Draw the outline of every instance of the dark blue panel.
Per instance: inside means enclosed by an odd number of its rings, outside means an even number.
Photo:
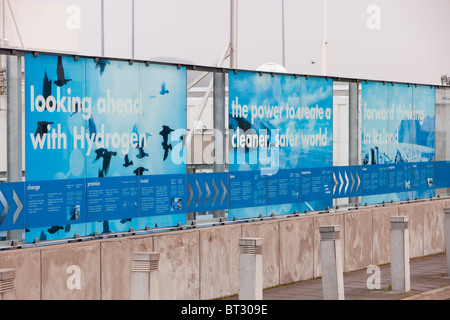
[[[383,165],[380,164],[376,165],[370,165],[362,166],[362,196],[371,195],[382,195],[387,193],[388,169],[388,165]]]
[[[261,171],[239,171],[230,173],[229,178],[229,209],[261,206],[265,206],[267,202],[266,199],[266,188],[267,180],[265,175],[261,175]]]
[[[388,193],[397,193],[410,192],[412,189],[412,169],[413,165],[410,163],[397,163],[393,164],[388,164]]]
[[[436,189],[441,188],[449,188],[450,186],[450,161],[436,161],[435,164],[435,187]]]
[[[431,197],[429,196],[434,196],[435,186],[434,182],[435,172],[435,161],[431,162],[419,162],[413,163],[413,188],[415,197],[422,198]]]
[[[27,182],[25,184],[26,214],[26,228],[32,228],[48,226],[62,226],[70,224],[85,223],[85,179],[71,179],[69,180],[55,180]]]
[[[300,203],[300,190],[301,186],[300,171],[299,169],[279,169],[276,174],[267,176],[267,204],[270,205],[296,203]]]
[[[332,199],[332,190],[334,185],[332,172],[332,167],[325,167],[321,168],[306,168],[301,170],[301,200],[304,201],[319,200],[328,199]]]
[[[169,175],[162,175],[142,176],[140,179],[140,187],[139,191],[140,199],[140,217],[154,216],[159,215],[169,215],[186,213],[186,203],[185,194],[186,174],[171,174]]]
[[[90,222],[138,217],[138,177],[110,177],[108,178],[88,178],[86,181],[87,221]]]
[[[24,196],[24,182],[15,182],[13,183],[0,183],[0,231],[8,230],[23,229],[25,221],[25,210],[24,205],[25,201]]]

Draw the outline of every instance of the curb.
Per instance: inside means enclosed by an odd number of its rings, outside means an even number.
[[[437,289],[433,289],[428,291],[423,292],[419,294],[404,298],[400,299],[401,300],[445,300],[450,299],[450,285],[448,285]]]

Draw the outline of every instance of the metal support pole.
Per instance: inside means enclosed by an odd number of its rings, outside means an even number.
[[[18,182],[22,181],[22,86],[21,88],[22,80],[22,59],[21,55],[9,55],[7,58],[7,137],[7,182]],[[7,230],[7,240],[22,240],[22,230]]]
[[[214,162],[213,166],[214,172],[225,172],[225,156],[226,152],[225,147],[225,131],[226,133],[225,123],[225,73],[215,72],[213,75],[213,80],[214,84],[213,91],[213,110],[214,144]],[[224,210],[217,210],[213,212],[213,217],[224,217]]]
[[[22,95],[21,80],[22,76],[21,67],[21,55],[9,55],[7,58],[7,182],[17,182],[22,181]]]
[[[132,277],[131,300],[159,300],[159,267],[160,253],[150,252],[139,252],[132,255]]]
[[[262,256],[262,238],[241,238],[239,241],[240,252],[239,263],[239,300],[262,300],[263,296],[263,279]]]
[[[405,292],[410,291],[410,276],[409,253],[409,238],[408,217],[404,216],[392,216],[390,219],[390,245],[391,267],[391,289],[394,291],[398,291]]]
[[[234,69],[237,68],[237,44],[238,30],[237,32],[238,26],[238,16],[237,18],[238,12],[238,1],[236,0],[230,0],[230,68]]]
[[[358,144],[359,130],[358,107],[359,106],[358,91],[358,82],[349,82],[349,124],[348,128],[349,132],[349,155],[348,157],[350,166],[359,165],[359,142]],[[349,200],[350,203],[358,203],[358,197],[351,197]]]
[[[104,33],[104,0],[101,0],[101,56],[103,57],[105,56],[105,52],[104,48],[105,46]]]
[[[340,236],[340,226],[336,225],[329,226],[319,226],[320,238],[321,261],[322,269],[322,276],[323,298],[325,300],[344,300],[343,262],[342,251]]]

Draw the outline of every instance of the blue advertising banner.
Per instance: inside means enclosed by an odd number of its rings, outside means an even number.
[[[307,78],[284,75],[275,75],[246,72],[229,72],[230,100],[229,106],[230,154],[230,217],[256,217],[266,209],[265,214],[284,214],[297,211],[326,209],[332,205],[331,185],[332,149],[332,80],[317,78]],[[267,176],[266,204],[261,200],[248,203],[235,198],[233,188],[237,186],[241,188],[241,179],[252,176]],[[315,183],[302,183],[301,169],[310,168],[309,172],[321,171],[315,178],[305,177],[306,181],[311,178]],[[256,203],[267,205],[267,208],[255,208]],[[261,189],[251,189],[254,198]],[[252,174],[237,174],[244,171],[257,171]],[[321,168],[325,168],[326,175],[322,175]],[[237,210],[233,210],[238,203],[241,207]],[[252,185],[253,181],[247,181],[247,185]],[[305,201],[301,198],[302,193],[305,197]],[[287,188],[293,186],[293,191]]]
[[[26,209],[30,216],[26,221],[29,239],[40,238],[58,238],[71,236],[67,226],[79,224],[79,236],[95,232],[115,232],[152,224],[151,217],[156,216],[160,226],[185,223],[185,205],[173,205],[174,201],[185,203],[185,192],[184,188],[186,165],[183,137],[186,131],[186,69],[182,67],[113,61],[98,59],[64,57],[41,55],[37,57],[27,54],[25,58],[26,76],[25,80],[26,108],[25,122],[26,140],[26,182],[40,187],[40,195],[26,188],[26,198],[32,205]],[[144,190],[140,191],[141,179],[145,176],[161,175],[176,175],[176,192],[171,188],[164,196],[164,211],[159,203],[156,211],[148,210],[147,200],[141,201],[140,196],[147,193],[147,179],[142,183]],[[155,177],[150,183],[157,189],[164,190],[168,182]],[[69,219],[68,213],[74,207],[78,208],[77,219]],[[67,233],[47,231],[48,226],[59,226]],[[71,190],[72,180],[76,181],[77,191]],[[38,202],[52,210],[38,209]]]
[[[398,201],[410,199],[428,197],[434,194],[434,161],[435,109],[435,93],[434,88],[427,86],[413,86],[405,84],[386,84],[378,82],[362,83],[362,158],[364,187],[362,203],[379,203],[385,201]],[[382,165],[387,166],[387,173],[385,177],[385,168],[381,169]],[[381,168],[369,168],[376,165]],[[379,183],[372,186],[371,183]]]

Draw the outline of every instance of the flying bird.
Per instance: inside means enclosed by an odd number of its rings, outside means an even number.
[[[125,162],[123,165],[125,167],[129,167],[127,166],[133,165],[133,161],[130,161],[127,153],[124,158]]]
[[[53,226],[50,228],[46,230],[51,234],[54,234],[60,230],[65,229],[61,226]]]
[[[99,177],[105,177],[107,174],[109,170],[111,159],[112,157],[117,155],[117,152],[113,151],[108,151],[108,150],[104,148],[100,148],[95,150],[95,151],[97,155],[94,161],[98,160],[101,156],[103,158],[103,162],[101,170],[99,170]]]
[[[96,64],[95,68],[98,69],[100,69],[100,75],[103,75],[105,69],[107,64],[111,64],[110,63],[108,60],[100,59]]]
[[[102,157],[103,153],[107,151],[108,150],[104,148],[100,148],[95,150],[96,156],[96,157],[93,162],[94,162]]]
[[[174,130],[169,127],[165,125],[163,125],[162,128],[163,128],[159,133],[163,138],[163,142],[161,143],[163,147],[164,151],[163,161],[167,159],[168,154],[169,150],[172,150],[172,145],[168,143],[168,137],[170,133],[174,131]]]
[[[44,98],[44,100],[46,100],[48,96],[52,95],[51,94],[51,87],[52,83],[49,79],[46,70],[45,72],[43,82],[43,86],[42,95]],[[40,100],[39,105],[40,106],[42,107],[42,103]]]
[[[72,79],[66,79],[65,76],[64,69],[62,64],[62,60],[61,56],[58,56],[57,67],[57,74],[58,80],[55,80],[54,82],[57,86],[61,87],[68,83],[66,82],[72,81]]]
[[[141,159],[147,156],[148,158],[149,154],[145,152],[144,151],[143,147],[144,143],[144,138],[140,141],[142,141],[139,147],[139,144],[138,147],[138,154],[135,156],[140,159]]]
[[[144,175],[142,174],[146,171],[148,171],[148,169],[143,167],[139,167],[132,172],[135,173],[136,176]]]
[[[42,137],[43,134],[48,133],[49,125],[55,123],[53,122],[43,121],[39,121],[37,122],[38,126],[35,135],[36,136],[38,135]]]
[[[161,85],[161,89],[160,94],[163,95],[167,93],[169,93],[169,89],[168,91],[165,86],[165,82],[164,81]]]

